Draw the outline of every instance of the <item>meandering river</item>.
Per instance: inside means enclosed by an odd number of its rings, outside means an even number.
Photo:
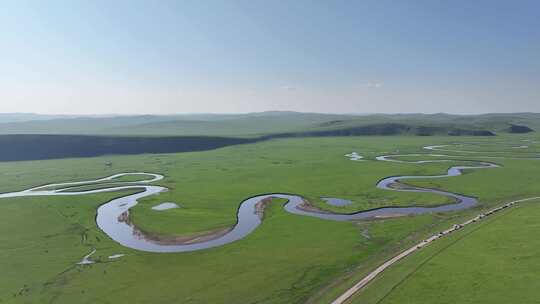
[[[343,214],[320,211],[309,206],[302,196],[294,194],[280,193],[274,193],[264,194],[248,198],[241,202],[238,209],[236,225],[230,230],[212,237],[202,237],[198,239],[192,239],[189,243],[185,241],[171,242],[163,242],[140,231],[134,224],[129,221],[129,209],[135,206],[138,200],[168,190],[164,187],[149,184],[163,179],[163,175],[143,172],[123,173],[95,180],[52,184],[31,188],[23,191],[0,194],[0,198],[8,198],[28,196],[67,196],[91,194],[133,189],[141,190],[140,192],[115,199],[100,206],[97,211],[96,222],[100,229],[112,239],[126,247],[147,252],[183,252],[200,250],[224,245],[241,239],[253,232],[261,224],[260,209],[260,202],[269,198],[282,198],[289,201],[283,206],[287,212],[298,215],[316,217],[321,219],[339,221],[347,221],[381,217],[390,217],[403,215],[420,214],[431,212],[443,212],[473,207],[478,202],[474,197],[438,190],[409,186],[399,182],[409,179],[430,179],[461,175],[463,170],[493,168],[498,166],[487,162],[480,162],[475,166],[454,166],[448,169],[446,174],[431,176],[396,176],[384,178],[375,185],[381,189],[395,191],[436,193],[452,199],[456,202],[434,207],[385,207],[348,214]],[[402,156],[426,156],[426,154],[380,156],[375,159],[380,161],[407,162],[396,159]],[[148,179],[130,182],[116,182],[119,178],[131,175],[148,176]],[[84,185],[98,185],[103,188],[84,191],[77,191],[79,187]],[[413,163],[439,162],[451,160],[421,160]],[[113,182],[114,186],[106,187],[107,183]]]

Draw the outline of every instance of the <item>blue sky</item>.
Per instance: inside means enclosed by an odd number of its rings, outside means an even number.
[[[287,110],[348,113],[385,112],[448,112],[455,113],[540,111],[540,2],[535,1],[274,1],[1,1],[0,10],[0,112],[79,113],[147,113],[242,112],[272,110]]]

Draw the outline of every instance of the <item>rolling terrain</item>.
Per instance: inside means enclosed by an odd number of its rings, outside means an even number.
[[[385,114],[355,115],[284,112],[264,112],[245,114],[202,114],[157,116],[153,115],[131,116],[83,117],[56,118],[53,116],[46,119],[26,118],[31,120],[5,122],[7,118],[0,116],[0,134],[50,134],[89,135],[134,135],[157,136],[201,136],[256,137],[280,134],[289,136],[348,135],[488,135],[532,131],[540,129],[540,114],[530,113],[466,115],[434,114]]]
[[[0,152],[0,161],[31,160],[57,158],[82,157],[121,154],[167,153],[209,150],[230,145],[244,144],[283,138],[354,136],[444,136],[460,137],[464,136],[487,137],[503,136],[509,134],[534,134],[536,129],[540,129],[540,114],[491,114],[464,116],[443,114],[347,115],[285,112],[265,112],[246,114],[204,114],[157,116],[147,115],[141,116],[73,117],[63,118],[25,114],[16,115],[8,114],[0,115],[0,144],[3,148]]]

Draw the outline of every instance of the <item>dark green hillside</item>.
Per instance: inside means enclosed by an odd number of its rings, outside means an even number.
[[[157,153],[167,153],[209,150],[231,145],[250,143],[257,141],[252,139],[209,137],[109,137],[69,135],[2,135],[0,139],[0,161],[14,161],[82,157],[89,157],[113,154],[134,154]]]

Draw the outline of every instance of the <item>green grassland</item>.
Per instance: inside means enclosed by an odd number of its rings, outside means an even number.
[[[284,201],[276,201],[268,208],[262,225],[245,239],[222,247],[191,253],[165,254],[145,253],[125,248],[112,241],[97,228],[94,221],[96,208],[121,193],[110,193],[69,197],[45,197],[0,199],[0,230],[10,232],[1,234],[0,285],[0,303],[118,303],[128,299],[133,303],[278,303],[323,302],[331,298],[387,257],[431,233],[480,210],[512,198],[540,195],[540,187],[534,183],[540,169],[536,160],[496,159],[502,168],[474,170],[463,176],[431,181],[420,180],[411,182],[478,196],[481,206],[458,213],[437,214],[352,223],[328,221],[286,213],[281,207]],[[14,191],[48,183],[93,179],[118,173],[142,171],[165,174],[165,179],[156,183],[168,187],[170,191],[142,200],[131,212],[132,220],[144,230],[155,233],[182,235],[231,226],[236,222],[236,209],[242,200],[253,195],[272,192],[301,194],[318,207],[340,212],[350,212],[391,205],[436,205],[447,202],[447,198],[432,194],[401,193],[376,189],[377,180],[392,175],[433,175],[445,172],[452,163],[408,164],[373,161],[377,155],[392,153],[430,153],[421,149],[425,145],[454,143],[455,137],[334,137],[273,140],[256,144],[233,146],[212,151],[174,154],[123,156],[0,163],[0,192]],[[330,207],[320,200],[321,195],[351,199],[354,204],[344,207]],[[85,266],[74,265],[94,247],[98,250],[95,255],[102,263]],[[182,207],[157,213],[150,206],[166,201],[178,202]],[[342,155],[354,151],[365,156],[367,161],[352,162]],[[490,139],[463,137],[458,140],[490,143]],[[108,260],[106,256],[119,253],[128,254],[119,260]],[[464,159],[483,160],[480,156],[468,156]],[[524,138],[507,135],[512,141]]]
[[[537,236],[540,231],[538,220],[540,213],[540,201],[531,201],[507,210],[493,217],[458,232],[401,261],[379,277],[366,289],[358,294],[350,303],[379,303],[383,304],[400,303],[538,303],[538,291],[537,284],[540,271],[538,260],[540,253],[540,241]]]
[[[416,165],[369,161],[361,162],[352,162],[342,155],[357,150],[372,159],[381,152],[396,150],[418,150],[418,146],[432,141],[422,138],[381,138],[326,138],[277,140],[250,145],[230,147],[213,151],[164,155],[129,156],[5,163],[1,175],[6,182],[0,185],[0,190],[20,190],[32,185],[40,185],[45,181],[58,182],[103,177],[114,173],[144,171],[162,173],[168,177],[159,183],[167,187],[170,191],[142,201],[132,212],[133,218],[147,232],[178,233],[193,233],[232,225],[235,221],[236,208],[243,199],[257,194],[275,192],[301,194],[318,206],[336,211],[349,212],[389,205],[424,205],[447,203],[448,198],[432,194],[400,193],[376,189],[375,183],[386,176],[405,174],[423,175],[444,172],[449,164]],[[173,201],[181,203],[184,208],[156,214],[150,207],[163,201]],[[350,198],[354,203],[346,207],[331,207],[319,199],[323,196]],[[105,166],[105,162],[113,162],[112,169]]]
[[[287,214],[281,207],[281,201],[274,202],[265,214],[264,223],[256,232],[239,242],[214,249],[191,253],[173,254],[155,254],[140,252],[124,248],[109,239],[94,226],[92,217],[99,202],[109,199],[112,195],[94,195],[86,197],[45,199],[41,198],[11,199],[3,202],[0,224],[3,230],[12,232],[2,236],[2,275],[0,279],[0,299],[5,303],[115,303],[127,300],[133,303],[224,303],[237,302],[292,303],[303,302],[318,290],[343,273],[354,268],[359,261],[363,261],[414,231],[427,229],[432,220],[426,217],[415,221],[388,221],[391,227],[371,231],[371,240],[360,235],[359,227],[351,223],[333,222]],[[97,249],[95,257],[100,263],[84,266],[73,265],[93,248]],[[127,254],[123,258],[113,261],[106,259],[110,254]],[[21,218],[27,218],[31,224],[20,226]]]

